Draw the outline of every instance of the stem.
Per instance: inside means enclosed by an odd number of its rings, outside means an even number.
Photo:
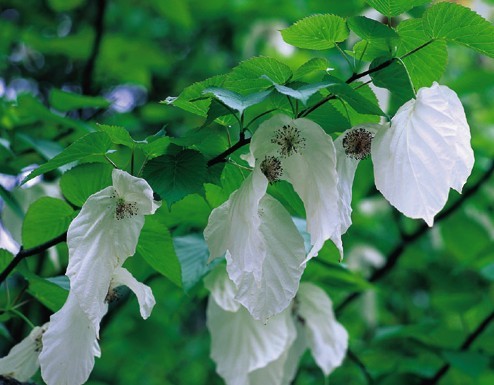
[[[0,275],[0,286],[8,276],[19,263],[25,258],[41,253],[45,251],[51,247],[66,241],[67,233],[65,232],[57,237],[31,249],[23,249],[21,246],[21,249],[15,256],[3,271]]]
[[[354,67],[350,61],[345,53],[338,44],[335,44],[335,46],[339,52],[340,52],[342,56],[348,64],[352,71],[353,73]]]
[[[356,365],[361,371],[365,377],[368,384],[370,385],[374,384],[374,381],[367,368],[363,362],[354,354],[352,350],[348,349],[347,352],[348,358],[356,364]]]
[[[226,157],[245,145],[247,145],[252,140],[249,138],[241,138],[237,143],[220,154],[215,157],[211,159],[207,162],[207,166],[210,167],[218,163],[221,163],[226,161],[225,159]]]
[[[22,313],[15,309],[9,309],[8,311],[14,314],[18,317],[25,321],[31,328],[32,329],[34,329],[35,325],[24,315]]]
[[[400,57],[401,61],[402,60],[407,57],[413,54],[429,45],[435,41],[436,40],[432,39],[428,41],[420,46],[405,54]]]
[[[107,161],[116,169],[118,169],[118,166],[105,154],[104,156]]]

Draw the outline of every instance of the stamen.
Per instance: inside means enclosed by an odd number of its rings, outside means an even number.
[[[345,153],[349,157],[357,160],[361,160],[366,158],[370,155],[371,149],[371,143],[374,136],[371,132],[363,128],[358,128],[351,131],[344,136],[342,143]]]
[[[280,161],[277,157],[273,156],[266,156],[264,160],[261,163],[260,168],[263,173],[271,184],[272,183],[279,181],[283,173],[283,169]]]
[[[117,288],[110,288],[105,298],[105,302],[108,303],[112,303],[118,301],[121,297],[121,295]]]
[[[283,157],[288,157],[298,152],[305,147],[305,138],[302,137],[299,129],[291,125],[287,124],[282,126],[282,128],[275,131],[275,136],[271,140],[271,142],[280,146],[280,155]]]
[[[136,202],[126,202],[121,198],[117,199],[117,204],[115,210],[116,219],[121,220],[126,218],[130,218],[133,216],[137,215],[138,211],[137,204]]]

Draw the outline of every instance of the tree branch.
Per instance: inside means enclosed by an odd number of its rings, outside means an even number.
[[[102,38],[104,33],[104,18],[107,4],[107,0],[97,0],[97,12],[95,22],[95,35],[93,43],[91,52],[83,72],[82,77],[82,93],[88,95],[93,95],[93,89],[92,83],[93,79],[93,75],[96,62],[100,50]]]
[[[492,311],[478,326],[472,333],[467,336],[460,348],[459,351],[466,351],[484,331],[488,327],[490,323],[494,321],[494,311]],[[432,378],[426,379],[420,385],[432,385],[437,384],[442,377],[447,373],[451,366],[450,364],[445,364],[440,368]]]
[[[0,285],[5,281],[8,276],[21,261],[26,258],[40,253],[45,251],[51,247],[57,245],[58,243],[65,242],[67,237],[67,233],[65,232],[57,237],[42,244],[37,246],[30,249],[23,249],[22,246],[20,250],[3,271],[0,275]]]
[[[386,263],[380,268],[374,271],[369,280],[369,282],[374,282],[378,281],[388,274],[395,266],[407,246],[415,241],[431,229],[424,222],[422,225],[410,235],[406,235],[401,243],[394,248],[388,255],[386,259]],[[468,189],[464,191],[461,197],[454,203],[436,216],[435,222],[437,223],[448,217],[464,204],[463,203],[478,191],[494,173],[494,160],[487,170],[477,182]],[[336,308],[336,312],[338,313],[342,312],[345,308],[362,294],[362,292],[354,292],[344,299]]]
[[[211,159],[207,162],[207,166],[210,167],[218,163],[221,163],[226,161],[226,157],[234,152],[238,149],[249,143],[250,143],[251,139],[249,138],[240,138],[240,140],[231,147],[215,157]]]

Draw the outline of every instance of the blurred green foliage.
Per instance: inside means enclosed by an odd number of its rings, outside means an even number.
[[[29,248],[63,232],[76,211],[91,193],[109,184],[109,169],[102,155],[110,148],[117,151],[107,156],[121,168],[138,170],[150,159],[144,175],[168,203],[145,226],[162,229],[165,237],[156,242],[152,230],[126,265],[138,279],[150,285],[158,302],[149,320],[144,321],[138,316],[136,299],[131,296],[114,305],[103,321],[101,339],[102,354],[88,384],[192,385],[221,384],[209,355],[209,337],[205,325],[206,295],[199,278],[208,270],[207,255],[201,236],[211,209],[224,202],[248,174],[234,164],[206,169],[206,162],[235,142],[240,135],[221,107],[209,108],[210,100],[189,101],[202,96],[203,89],[233,81],[240,94],[258,91],[259,74],[267,74],[274,83],[318,77],[314,72],[335,66],[334,75],[344,79],[353,73],[337,49],[322,51],[295,50],[282,42],[279,30],[311,14],[330,13],[343,17],[362,15],[370,9],[363,0],[334,1],[312,0],[261,1],[227,0],[119,0],[2,0],[0,14],[0,173],[18,175],[28,165],[47,163],[45,181],[57,180],[61,173],[56,168],[86,156],[91,165],[83,164],[63,175],[58,199],[44,198],[28,208],[41,195],[27,190],[2,191],[4,224],[19,228],[20,217],[25,217],[22,242]],[[489,385],[494,383],[494,326],[490,326],[467,352],[457,348],[494,308],[494,178],[487,179],[475,194],[438,224],[410,242],[407,236],[420,229],[421,224],[398,215],[375,190],[370,160],[364,160],[357,171],[354,188],[353,225],[343,239],[346,252],[344,263],[337,264],[337,250],[329,243],[309,265],[303,278],[317,283],[329,293],[336,307],[352,292],[365,293],[337,314],[351,335],[350,348],[360,361],[349,359],[331,375],[330,384],[369,385],[366,372],[379,384],[419,384],[446,363],[452,367],[439,383],[445,385]],[[476,160],[474,171],[465,188],[473,186],[491,166],[494,158],[494,61],[460,46],[448,46],[449,60],[446,66],[446,44],[436,41],[411,62],[404,60],[415,88],[439,78],[461,96],[471,128]],[[67,281],[47,278],[63,275],[67,256],[66,245],[57,245],[58,260],[45,255],[22,261],[16,273],[0,291],[0,357],[27,333],[29,327],[17,313],[40,325],[63,303]],[[332,134],[369,118],[354,111],[351,101],[360,96],[373,105],[378,101],[367,86],[348,96],[343,89],[341,96],[349,105],[334,100],[310,116]],[[381,87],[404,91],[389,102],[391,113],[411,95],[411,86],[392,82],[404,69],[397,64],[372,79]],[[152,173],[154,168],[187,157],[193,174],[168,196],[168,181],[189,170],[178,170],[165,181]],[[382,39],[369,41],[368,51],[349,43],[341,48],[369,62],[386,53],[395,34],[383,26]],[[304,208],[290,185],[281,183],[270,187],[270,193],[286,205],[293,216],[304,216]],[[323,377],[310,356],[305,355],[294,385],[323,384]],[[367,279],[380,262],[368,256],[389,257],[402,244],[399,260],[388,275],[372,284]],[[397,53],[405,53],[422,41],[411,19],[396,29],[402,40]],[[371,21],[353,18],[351,30],[364,40]],[[167,262],[147,251],[157,245],[171,254]],[[289,108],[285,99],[272,95],[270,101],[274,107]],[[172,107],[159,102],[170,96],[180,96]],[[391,17],[398,13],[380,1],[368,2],[385,8]],[[2,270],[11,256],[2,249],[0,256]],[[264,65],[248,60],[255,56],[269,56]],[[99,179],[81,180],[91,167]],[[416,1],[415,16],[424,12],[423,1]],[[448,208],[462,198],[452,191]],[[227,81],[221,76],[199,83],[211,77],[227,73],[235,67]],[[48,219],[35,210],[50,207]],[[132,138],[112,126],[126,127]],[[271,73],[273,59],[282,63]],[[213,125],[201,130],[206,118]],[[30,231],[30,226],[44,229],[38,232]],[[95,50],[96,39],[101,38],[99,49]],[[260,112],[253,106],[251,118]],[[162,138],[160,130],[173,138]]]

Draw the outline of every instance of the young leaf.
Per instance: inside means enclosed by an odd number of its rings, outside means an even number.
[[[379,71],[375,72],[370,75],[375,86],[388,89],[392,93],[395,98],[389,112],[390,114],[394,114],[400,106],[414,97],[414,91],[408,74],[406,69],[401,61],[395,60],[392,64]],[[374,68],[390,59],[388,58],[379,58],[371,62],[370,69]]]
[[[58,110],[63,112],[70,111],[82,108],[106,108],[110,106],[110,102],[103,97],[96,97],[83,95],[67,92],[54,88],[50,91],[49,98],[49,102],[51,106]]]
[[[225,75],[220,75],[212,77],[200,82],[195,83],[183,90],[178,97],[169,97],[160,103],[166,104],[170,104],[184,110],[200,116],[206,117],[211,101],[209,98],[200,99],[203,95],[203,90],[209,87],[222,87],[225,79]]]
[[[203,94],[213,94],[216,98],[222,102],[227,106],[237,111],[242,115],[245,110],[249,107],[262,102],[271,92],[270,90],[251,94],[244,96],[232,91],[222,88],[214,87],[210,87],[203,90]]]
[[[362,16],[355,16],[348,19],[347,20],[349,28],[358,36],[364,40],[371,41],[381,40],[385,40],[391,42],[399,39],[398,34],[394,30],[383,24],[375,20]]]
[[[176,202],[190,194],[204,192],[203,184],[207,177],[206,160],[202,154],[194,150],[183,150],[175,154],[168,154],[155,158],[148,163],[144,169],[143,176],[149,183],[155,192],[165,199],[169,209]]]
[[[72,162],[77,161],[81,163],[94,161],[95,159],[102,158],[110,148],[112,144],[110,137],[105,132],[94,132],[88,134],[77,140],[59,154],[47,162],[31,172],[24,180],[23,184],[35,177],[42,174],[53,170],[59,167]]]
[[[339,42],[346,40],[349,36],[349,32],[344,19],[335,15],[323,14],[325,15],[315,15],[307,17],[297,22],[291,26],[281,31],[282,37],[287,43],[300,48],[319,50],[324,50],[334,47]]]
[[[32,248],[48,241],[58,236],[67,231],[68,227],[74,216],[74,210],[66,203],[59,199],[48,197],[43,197],[34,202],[29,208],[26,214],[22,227],[22,243],[25,248]]]
[[[329,76],[329,80],[333,82],[327,88],[330,92],[339,97],[346,102],[360,114],[364,114],[377,115],[384,116],[385,114],[380,108],[377,103],[368,99],[364,97],[358,92],[349,85],[343,82],[336,78]]]
[[[260,78],[263,74],[279,84],[284,84],[291,78],[292,72],[288,66],[275,59],[266,57],[255,57],[241,63],[228,74],[223,85],[225,88],[232,89],[241,94],[247,94],[254,93],[266,88],[271,85],[266,79]]]
[[[494,57],[494,25],[489,22],[475,12],[470,9],[457,4],[447,2],[443,2],[434,5],[425,12],[423,16],[423,20],[425,31],[432,39],[443,39],[464,45],[490,57]]]
[[[431,86],[433,82],[439,80],[446,68],[448,54],[446,44],[444,40],[437,40],[410,55],[402,60],[407,69],[413,84],[416,90],[422,87],[427,87]],[[402,56],[428,42],[430,39],[424,31],[424,26],[421,19],[409,19],[401,22],[397,27],[397,31],[400,37],[399,43],[397,51],[397,56]]]
[[[366,0],[367,3],[382,14],[388,17],[397,16],[413,8],[430,2],[432,0]]]
[[[306,76],[315,72],[320,72],[322,77],[327,71],[330,65],[327,59],[323,58],[316,58],[311,59],[303,64],[294,72],[292,80],[298,80]]]
[[[146,261],[151,267],[180,287],[182,286],[181,270],[179,261],[175,252],[171,236],[167,227],[160,216],[159,211],[164,209],[162,208],[154,215],[145,217],[145,223],[142,229],[137,246],[137,251]]]
[[[79,165],[69,170],[63,174],[60,180],[60,186],[63,194],[67,200],[78,207],[82,207],[82,206],[90,195],[99,191],[108,186],[112,185],[112,172],[113,168],[110,164],[95,163],[93,164],[85,164]]]
[[[321,82],[310,84],[303,85],[296,89],[281,85],[274,82],[266,76],[262,76],[270,81],[278,92],[284,95],[286,95],[298,100],[302,101],[303,104],[306,105],[309,98],[313,95],[320,90],[329,86],[333,84],[333,82]]]

